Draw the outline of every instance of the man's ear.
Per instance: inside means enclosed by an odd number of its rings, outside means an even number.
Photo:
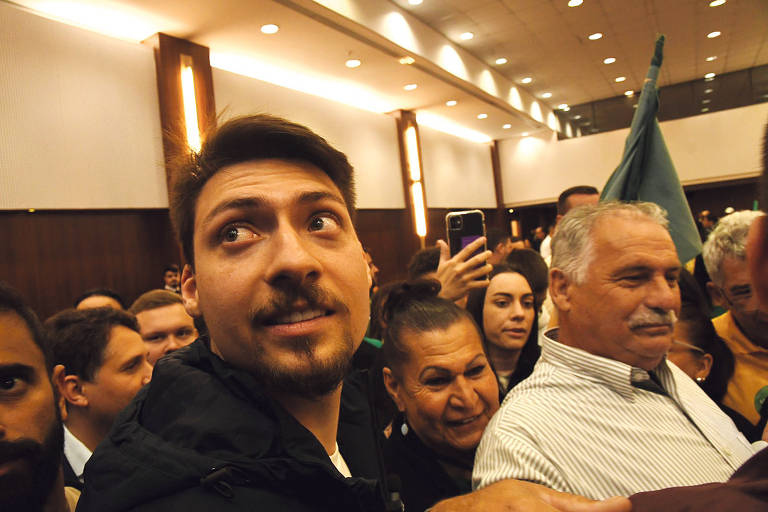
[[[382,371],[383,379],[386,390],[395,403],[399,411],[404,413],[405,407],[400,395],[402,388],[399,382],[393,374],[390,368],[384,367]]]
[[[729,305],[720,287],[716,286],[712,281],[706,283],[706,287],[710,297],[713,305],[721,307],[724,309],[729,309]]]
[[[199,298],[196,283],[196,276],[192,266],[188,264],[185,264],[181,278],[181,294],[183,298],[185,308],[188,314],[194,318],[200,317],[201,316],[199,308]]]
[[[571,300],[571,289],[573,285],[570,280],[560,268],[552,268],[550,271],[550,279],[549,291],[553,302],[559,311],[569,311],[571,308],[570,298]]]
[[[87,407],[89,403],[84,387],[83,382],[77,375],[66,375],[64,366],[58,364],[54,369],[53,380],[59,391],[62,400],[66,403],[67,407],[73,406],[78,407]]]

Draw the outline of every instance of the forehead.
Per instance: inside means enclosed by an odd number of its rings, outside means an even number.
[[[457,367],[462,369],[478,355],[484,353],[481,338],[473,323],[468,318],[462,318],[443,330],[435,330],[420,332],[405,330],[402,336],[408,347],[411,356],[410,360],[418,367],[437,366],[449,368]]]
[[[615,216],[599,219],[595,224],[592,231],[592,239],[594,246],[594,259],[589,268],[601,267],[605,269],[612,269],[635,266],[642,267],[657,267],[670,268],[679,266],[679,262],[674,244],[668,231],[663,227],[648,219],[620,214]]]
[[[34,368],[42,373],[46,372],[44,355],[32,338],[32,334],[24,320],[15,312],[5,311],[0,313],[0,358],[0,364],[4,365],[11,364],[23,364]]]
[[[144,353],[146,349],[140,334],[133,330],[121,325],[116,325],[110,330],[108,343],[105,350],[104,357],[104,367],[111,361],[127,359],[136,355]]]
[[[506,272],[495,275],[490,281],[486,295],[490,296],[496,293],[501,293],[519,295],[532,293],[531,288],[526,279],[520,274],[516,272]]]
[[[596,205],[599,201],[599,194],[571,194],[566,200],[567,205],[569,210],[580,206],[587,205]]]
[[[193,321],[192,317],[188,315],[183,305],[177,303],[146,310],[137,313],[136,317],[142,331],[153,329],[164,328],[168,326],[187,325],[193,326]]]

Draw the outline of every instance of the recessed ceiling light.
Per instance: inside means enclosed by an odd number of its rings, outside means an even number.
[[[559,104],[557,108],[566,112],[570,110],[570,108],[568,104],[562,103],[564,104]]]
[[[700,112],[705,113],[709,111],[709,108],[707,107],[705,107],[700,110],[702,111]]]
[[[529,136],[529,133],[528,132],[524,132],[523,131],[522,136],[525,137]]]
[[[715,38],[721,35],[721,32],[719,31],[714,31],[707,34],[707,38]]]
[[[607,57],[609,58],[605,58],[603,61],[604,64],[611,64],[615,62],[616,62],[616,58],[612,57]]]
[[[589,40],[598,40],[602,38],[603,36],[603,34],[599,32],[595,32],[597,33],[590,34],[588,37]]]
[[[489,116],[485,113],[482,113],[477,115],[477,119],[483,120],[481,119],[485,119]]]
[[[703,99],[702,102],[702,104],[709,104],[711,101],[711,99]]]
[[[262,33],[267,34],[273,34],[278,33],[279,29],[278,25],[274,24],[266,24],[260,27],[260,29]]]
[[[707,62],[711,62],[717,59],[717,56],[710,56],[705,59]]]
[[[521,79],[521,83],[526,84],[528,84],[532,82],[532,78],[530,77],[523,77],[525,78]]]
[[[588,126],[592,123],[591,122],[587,120],[582,123],[583,126]]]
[[[349,59],[345,62],[345,66],[349,68],[355,68],[360,66],[362,62],[358,59]]]
[[[461,34],[460,35],[460,39],[464,40],[466,40],[464,41],[473,39],[474,35],[472,32],[465,32]]]
[[[502,126],[502,128],[506,130],[506,129],[510,129],[512,125],[508,123]]]
[[[503,65],[507,63],[508,61],[509,60],[503,57],[502,57],[496,59],[495,62],[498,65]]]
[[[422,4],[423,0],[409,0],[409,4],[414,6]]]
[[[583,0],[569,0],[567,5],[570,7],[577,7],[583,4]]]
[[[542,93],[541,96],[542,98],[547,99],[552,97],[552,93],[550,92],[544,92],[546,93]]]
[[[722,5],[726,3],[726,0],[712,0],[709,4],[710,7],[716,7]]]
[[[615,78],[615,82],[619,83],[625,81],[627,77],[621,76]]]
[[[574,121],[575,120],[578,120],[582,118],[582,116],[577,114],[578,115],[573,116]]]
[[[713,89],[709,88],[708,88],[703,91],[706,94],[711,94],[713,91]]]
[[[415,61],[415,59],[413,57],[409,56],[405,56],[401,58],[400,57],[399,62],[404,65],[409,65],[414,63]]]
[[[455,106],[457,103],[457,101],[455,100],[447,100],[445,104],[446,106],[451,107]]]
[[[413,83],[403,86],[404,90],[409,91],[415,90],[418,86],[417,84]]]
[[[624,95],[630,97],[634,95],[634,91],[632,90],[628,90],[624,92]]]
[[[707,79],[713,79],[716,75],[715,73],[711,72],[706,74],[705,74],[704,78]]]

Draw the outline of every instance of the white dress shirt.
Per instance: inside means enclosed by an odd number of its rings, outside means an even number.
[[[83,483],[83,474],[85,465],[93,453],[64,425],[64,454],[78,479]]]

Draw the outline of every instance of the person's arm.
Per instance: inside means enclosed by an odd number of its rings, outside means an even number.
[[[440,258],[436,278],[441,284],[441,290],[438,296],[454,301],[463,298],[471,289],[488,287],[488,280],[478,280],[481,276],[485,276],[492,271],[493,266],[485,262],[492,253],[488,251],[472,256],[475,251],[482,248],[486,237],[480,237],[466,246],[454,256],[450,257],[450,250],[446,242],[438,239],[437,244],[440,249]]]
[[[601,501],[596,501],[583,497],[556,491],[540,485],[522,481],[509,479],[500,481],[474,492],[441,501],[429,509],[429,512],[484,512],[488,511],[509,512],[630,512],[632,508],[629,499],[622,497],[616,497]]]

